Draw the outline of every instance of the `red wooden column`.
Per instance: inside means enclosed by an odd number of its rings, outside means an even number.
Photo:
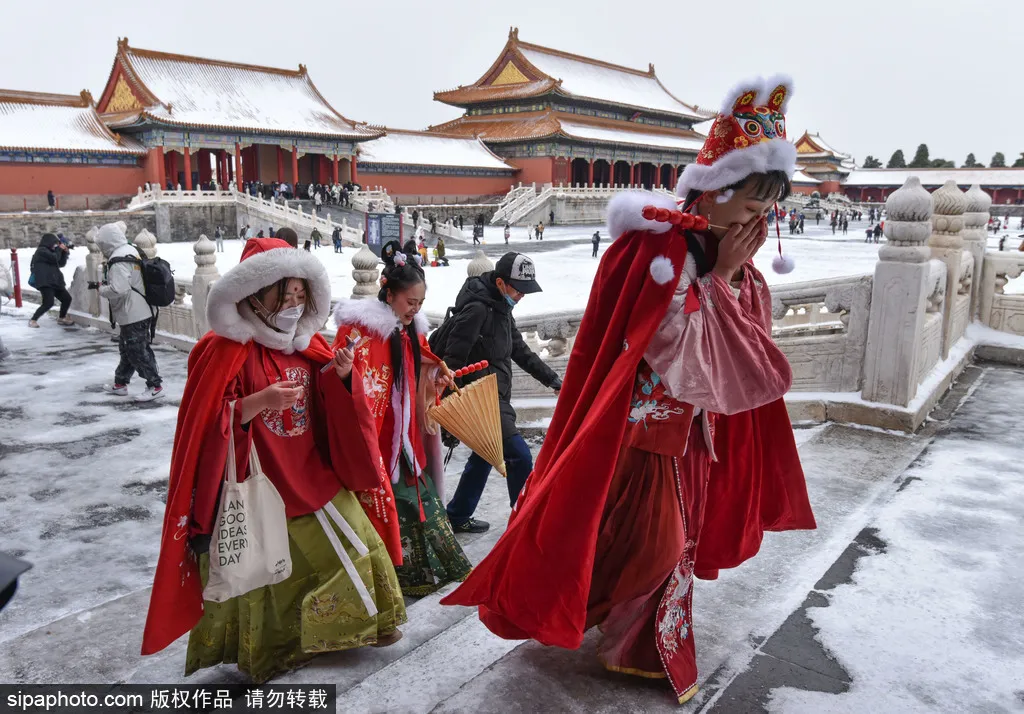
[[[358,183],[357,166],[357,159],[355,155],[353,155],[350,162],[351,166],[350,171],[351,178],[350,179],[352,183]]]
[[[237,190],[243,191],[244,177],[244,168],[242,162],[242,155],[240,143],[236,141],[235,148],[235,177]]]
[[[184,165],[184,173],[185,181],[184,188],[189,191],[192,190],[191,165],[190,152],[189,147],[185,146],[183,149]]]
[[[593,188],[594,182],[594,166],[595,160],[591,159],[588,163],[588,185]]]
[[[299,178],[298,165],[298,157],[297,148],[294,144],[292,147],[292,191],[295,192],[295,187],[298,183]]]
[[[337,154],[333,154],[332,169],[332,184],[337,184],[339,177],[339,168],[338,164],[339,160]]]
[[[674,191],[678,181],[678,172],[677,167],[674,165],[670,167],[670,181],[671,185],[669,188]]]
[[[279,184],[284,182],[284,153],[280,146],[277,146],[276,150],[277,158],[277,180]]]
[[[636,163],[630,163],[630,172],[629,185],[632,187],[636,185]]]

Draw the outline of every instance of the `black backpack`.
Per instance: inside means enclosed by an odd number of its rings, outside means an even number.
[[[119,263],[131,263],[140,266],[144,288],[143,295],[150,306],[159,308],[169,306],[174,302],[175,292],[175,284],[172,270],[168,262],[160,257],[146,258],[138,246],[134,246],[139,253],[139,258],[127,256],[112,258],[107,265],[113,265]]]

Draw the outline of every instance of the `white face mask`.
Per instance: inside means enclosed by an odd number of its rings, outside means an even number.
[[[284,333],[290,333],[294,331],[297,324],[304,312],[304,305],[299,305],[287,308],[275,313],[271,314],[267,319],[268,324]]]

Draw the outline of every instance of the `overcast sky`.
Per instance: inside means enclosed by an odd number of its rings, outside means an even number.
[[[829,3],[823,0],[695,2],[683,0],[661,3],[559,0],[474,1],[314,2],[183,0],[167,2],[3,1],[0,29],[0,88],[70,93],[89,88],[98,101],[112,65],[118,36],[127,36],[134,47],[291,68],[305,63],[316,86],[339,112],[353,119],[402,128],[421,128],[453,118],[460,111],[433,101],[432,92],[474,82],[494,61],[513,25],[522,40],[637,68],[653,63],[663,84],[683,101],[717,108],[726,89],[745,76],[783,72],[794,76],[796,90],[788,119],[790,139],[809,129],[862,162],[867,153],[885,160],[899,147],[909,159],[920,142],[928,143],[932,156],[963,162],[969,151],[987,165],[994,151],[1003,151],[1010,163],[1024,148],[1020,127],[1024,106],[1020,85],[1024,0],[863,0]]]

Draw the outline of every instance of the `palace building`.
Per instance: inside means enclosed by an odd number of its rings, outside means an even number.
[[[358,143],[382,136],[382,131],[354,123],[335,110],[319,92],[302,64],[294,71],[131,48],[126,38],[118,41],[116,59],[96,109],[108,127],[146,147],[145,180],[162,186],[179,184],[186,189],[212,180],[226,186],[229,180],[297,183],[359,180],[355,160]]]
[[[0,212],[45,208],[47,190],[57,194],[57,209],[116,208],[146,183],[191,189],[203,184],[351,182],[385,188],[400,204],[470,202],[507,193],[516,183],[674,187],[681,171],[694,161],[706,138],[697,129],[716,113],[680,100],[661,83],[653,67],[634,69],[522,41],[514,27],[495,60],[474,83],[434,93],[435,100],[462,110],[463,115],[422,131],[388,128],[346,118],[318,90],[305,67],[282,69],[136,48],[118,39],[113,65],[97,102],[87,90],[72,96],[0,89]],[[796,193],[843,194],[855,201],[882,201],[913,172],[931,190],[952,177],[963,189],[978,182],[998,205],[1024,203],[1024,169],[860,169],[851,155],[837,150],[817,133],[806,132],[795,141],[799,168],[792,181]]]
[[[467,137],[480,137],[494,153],[519,169],[518,180],[525,183],[614,184],[674,187],[681,169],[695,160],[705,138],[692,127],[715,115],[675,98],[658,79],[653,66],[638,70],[523,42],[514,27],[496,60],[475,83],[434,93],[435,100],[466,110],[464,115],[450,122],[430,127],[430,131]]]
[[[7,90],[0,90],[0,211],[45,208],[47,191],[51,190],[64,199],[65,207],[76,208],[117,206],[122,198],[135,192],[145,180],[142,165],[147,150],[132,137],[114,133],[106,127],[96,111],[93,99],[88,90],[74,96]]]

